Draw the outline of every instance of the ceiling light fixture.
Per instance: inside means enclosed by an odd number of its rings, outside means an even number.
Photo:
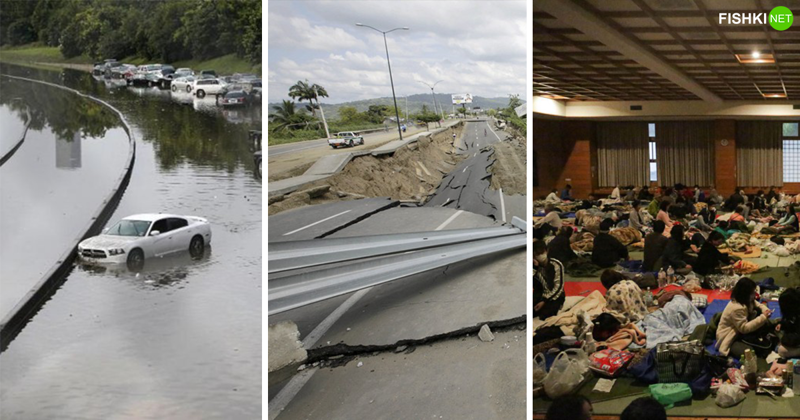
[[[735,54],[736,59],[743,64],[768,64],[775,63],[775,59],[773,54],[762,54],[758,52],[754,52],[750,54]]]
[[[763,98],[785,98],[787,97],[786,94],[782,93],[775,93],[771,94],[761,94],[765,97]]]

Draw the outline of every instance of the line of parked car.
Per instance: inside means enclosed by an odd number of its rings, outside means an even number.
[[[140,86],[157,87],[161,89],[169,89],[174,92],[183,91],[190,93],[198,98],[203,98],[209,95],[214,95],[218,104],[225,107],[246,106],[256,103],[260,103],[262,98],[262,81],[257,75],[251,74],[236,73],[230,76],[218,76],[214,70],[203,70],[196,74],[191,68],[181,68],[175,69],[172,65],[152,64],[136,66],[110,59],[100,63],[95,63],[93,70],[93,75],[108,79],[125,80],[128,86]]]

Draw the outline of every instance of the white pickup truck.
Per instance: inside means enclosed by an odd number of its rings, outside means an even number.
[[[363,145],[364,141],[363,136],[356,132],[340,132],[336,133],[335,137],[328,139],[328,143],[331,147],[335,149],[339,147],[353,147],[356,145]]]

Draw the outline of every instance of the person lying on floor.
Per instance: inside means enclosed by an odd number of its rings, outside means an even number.
[[[537,316],[542,320],[554,315],[561,309],[565,301],[564,282],[564,268],[561,262],[548,257],[547,248],[543,241],[539,240],[534,240],[533,245],[533,317]]]
[[[684,238],[684,229],[682,225],[674,225],[670,233],[670,238],[666,245],[663,256],[663,267],[672,267],[676,273],[683,275],[689,274],[693,268],[689,263],[692,259],[684,253],[691,249],[691,245]]]
[[[729,239],[734,233],[738,233],[739,231],[734,229],[730,229],[728,221],[721,220],[717,222],[717,226],[715,227],[714,232],[718,232],[723,236],[725,240]]]
[[[608,233],[615,222],[611,219],[605,219],[600,224],[599,228],[600,232],[595,238],[593,242],[592,261],[594,264],[602,268],[613,267],[620,259],[629,260],[629,254],[627,248],[618,240]]]
[[[601,282],[607,291],[605,295],[607,304],[605,312],[610,313],[624,325],[633,322],[641,321],[648,314],[647,307],[644,301],[642,291],[634,281],[629,280],[620,273],[613,270],[607,270],[601,277]]]
[[[742,340],[747,336],[758,335],[768,332],[772,327],[769,321],[772,311],[764,305],[756,301],[756,282],[744,276],[736,284],[731,294],[731,300],[724,309],[716,332],[716,342],[715,347],[724,356],[730,355],[740,359],[745,351],[754,349]]]
[[[793,287],[784,291],[779,298],[779,302],[782,318],[776,330],[780,332],[780,344],[777,349],[778,354],[783,358],[795,358],[800,357],[800,289]]]
[[[725,254],[721,253],[717,248],[725,242],[725,238],[719,231],[713,231],[709,236],[700,250],[694,269],[695,272],[704,276],[708,275],[721,273],[720,267],[729,265],[733,263],[733,258]]]

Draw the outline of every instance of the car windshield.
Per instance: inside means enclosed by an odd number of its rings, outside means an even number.
[[[146,234],[151,222],[147,221],[131,220],[121,220],[109,229],[105,234],[119,236],[135,236],[142,237]]]

